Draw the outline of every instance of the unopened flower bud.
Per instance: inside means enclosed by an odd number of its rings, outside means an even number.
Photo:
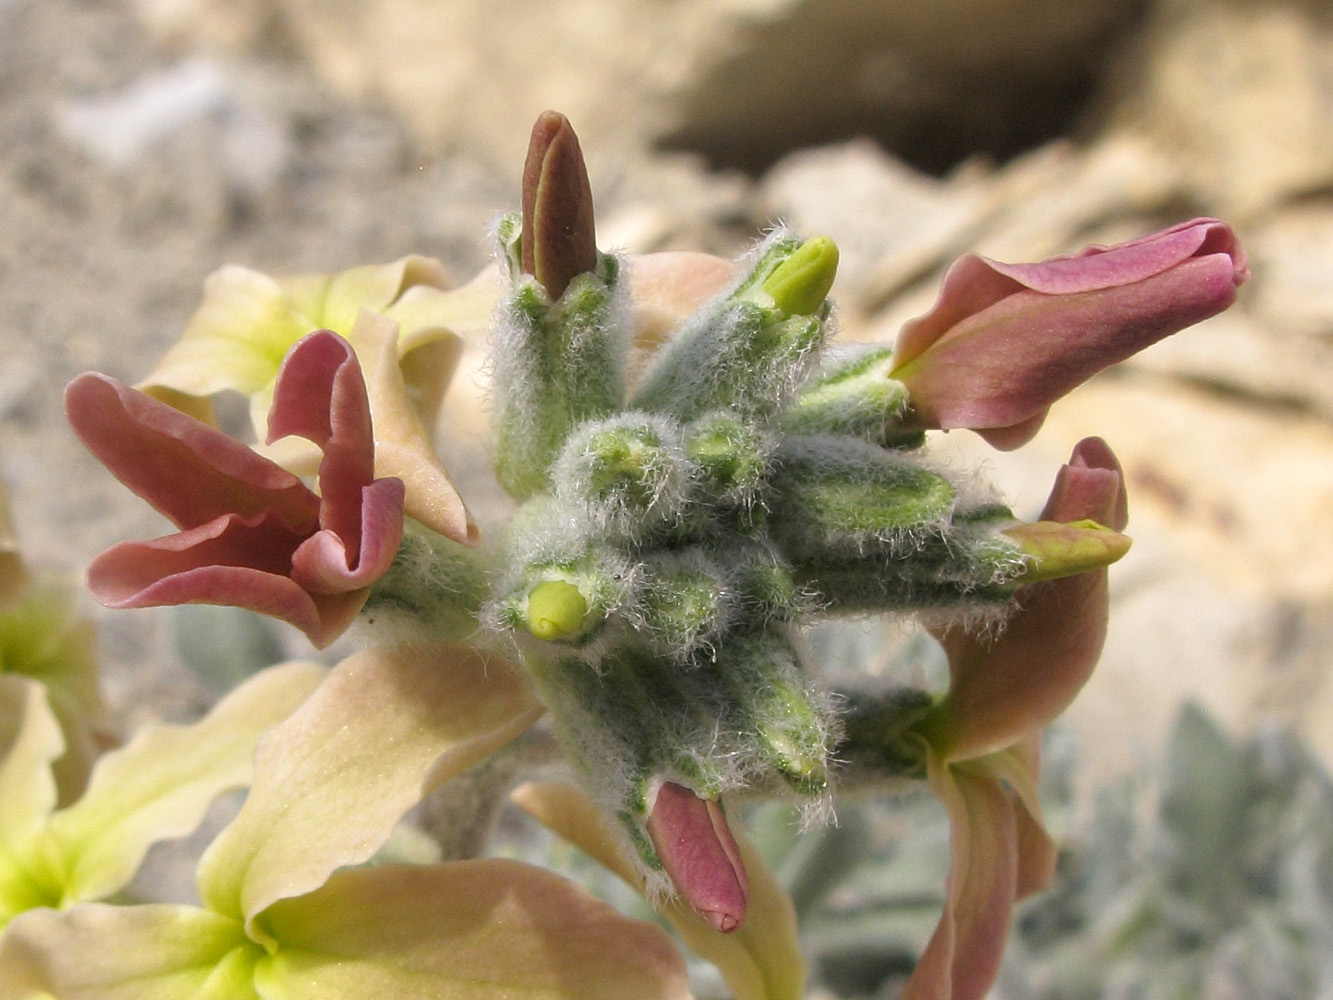
[[[785,438],[776,453],[771,478],[773,500],[770,521],[775,539],[785,554],[795,561],[832,555],[861,556],[877,551],[907,551],[912,547],[912,536],[937,535],[947,524],[956,499],[956,488],[944,477],[900,455],[852,438],[828,436],[801,437],[792,435]]]
[[[578,587],[564,580],[546,580],[534,587],[528,596],[528,629],[537,638],[550,641],[572,637],[583,630],[588,612],[587,602]]]
[[[839,257],[837,246],[830,238],[821,236],[805,241],[780,264],[763,282],[761,288],[772,298],[773,306],[786,316],[817,314],[823,306],[835,278]]]
[[[681,446],[676,428],[668,421],[645,414],[630,413],[587,424],[571,437],[553,467],[552,475],[557,495],[583,505],[601,529],[609,529],[633,537],[681,518],[694,477],[694,467]]]
[[[752,426],[727,413],[716,413],[703,417],[689,425],[685,430],[684,449],[697,468],[699,485],[711,503],[751,508],[759,501],[767,470],[767,460],[773,444]]]
[[[828,780],[827,763],[832,725],[827,712],[803,680],[797,652],[779,630],[770,628],[753,638],[731,641],[719,658],[719,669],[766,766],[802,795],[817,795],[826,791]]]
[[[760,248],[758,258],[736,289],[701,308],[662,350],[641,383],[632,406],[691,420],[715,410],[729,410],[742,417],[769,420],[777,414],[807,375],[824,340],[826,309],[817,307],[815,314],[790,313],[779,307],[764,286],[804,244],[779,231]],[[816,244],[813,257],[778,279],[777,285],[787,305],[803,308],[824,281],[830,253]]]
[[[714,800],[701,798],[682,785],[666,780],[653,799],[647,823],[648,835],[666,871],[680,896],[704,919],[720,932],[728,933],[737,929],[745,917],[749,891],[748,879],[740,853],[720,804]]]
[[[559,299],[575,276],[593,271],[598,264],[591,189],[579,142],[568,120],[556,111],[546,111],[539,117],[533,128],[522,178],[522,219],[521,264],[523,272],[534,276],[553,300]]]

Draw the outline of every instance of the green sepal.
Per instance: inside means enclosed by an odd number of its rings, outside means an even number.
[[[773,447],[771,440],[754,426],[729,413],[719,412],[705,415],[686,426],[684,433],[684,450],[697,467],[697,477],[700,491],[711,504],[753,512],[761,500],[766,480],[768,459]]]
[[[569,439],[551,469],[557,497],[583,509],[596,531],[610,530],[629,538],[642,539],[656,529],[682,521],[692,494],[697,471],[682,446],[676,425],[655,415],[630,412],[581,425]]]
[[[958,492],[947,478],[900,455],[853,438],[830,436],[787,436],[775,453],[771,474],[770,530],[780,549],[794,563],[909,551],[931,536],[940,534],[949,522]]]
[[[735,595],[724,569],[701,548],[694,547],[683,550],[656,553],[645,560],[636,609],[649,645],[658,655],[683,663],[703,648],[712,648],[724,634],[735,615]]]
[[[910,737],[911,728],[928,714],[935,700],[927,691],[910,688],[900,688],[876,695],[860,692],[840,692],[842,736],[834,751],[838,764],[838,782],[840,787],[861,784],[875,785],[886,780],[906,778],[924,781],[926,774],[925,747],[921,740]]]
[[[863,344],[834,345],[821,354],[819,366],[782,413],[781,426],[784,433],[805,435],[818,434],[850,435],[883,447],[914,448],[925,442],[925,431],[902,428],[901,421],[911,401],[906,385],[889,377],[893,349],[891,345]]]
[[[478,614],[489,593],[490,555],[486,550],[463,546],[409,518],[405,520],[402,543],[390,569],[373,587],[361,613],[367,623],[378,627],[401,628],[432,641],[457,642],[473,637],[478,627]]]
[[[799,586],[810,589],[824,614],[860,614],[944,608],[999,608],[1012,600],[1027,562],[1018,545],[1003,532],[1015,523],[1011,511],[999,504],[986,504],[974,508],[955,510],[947,524],[938,531],[911,538],[911,544],[869,546],[857,555],[836,548],[795,560],[792,573]]]
[[[671,415],[685,421],[693,420],[713,410],[729,410],[744,420],[772,420],[806,377],[824,341],[827,308],[820,308],[817,315],[789,315],[778,307],[762,285],[802,243],[785,236],[776,236],[762,251],[748,275],[730,295],[718,297],[693,315],[661,351],[632,399],[633,407]]]
[[[767,628],[754,636],[735,639],[719,652],[717,670],[740,714],[741,730],[746,731],[765,767],[802,795],[821,795],[828,787],[828,751],[834,727],[827,709],[819,703],[803,677],[796,650],[779,628]]]
[[[623,363],[627,325],[618,261],[609,255],[599,255],[597,269],[574,277],[559,300],[552,302],[536,279],[516,269],[512,223],[502,223],[499,232],[505,265],[511,280],[498,308],[493,347],[495,410],[495,465],[502,485],[517,499],[525,499],[550,485],[549,467],[574,427],[583,421],[611,415],[620,405],[624,392]]]

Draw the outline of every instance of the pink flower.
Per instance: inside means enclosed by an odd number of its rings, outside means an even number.
[[[950,815],[951,863],[945,911],[903,995],[904,1000],[981,1000],[997,974],[1015,901],[1045,887],[1054,871],[1055,849],[1042,825],[1037,790],[1040,730],[1066,709],[1091,675],[1104,643],[1108,614],[1107,572],[1105,568],[1031,585],[1020,590],[1019,607],[998,638],[953,630],[939,637],[948,655],[951,676],[949,692],[917,729],[927,748],[928,780]],[[1041,519],[1062,522],[1091,519],[1121,532],[1127,523],[1127,501],[1119,465],[1107,444],[1091,437],[1079,443],[1058,477]]]
[[[88,572],[91,593],[105,606],[123,608],[199,603],[241,606],[284,620],[302,630],[318,648],[325,646],[345,630],[360,609],[372,585],[392,564],[402,537],[404,489],[398,478],[373,479],[374,442],[364,379],[351,347],[333,332],[319,331],[306,336],[289,350],[278,376],[269,422],[269,442],[295,433],[322,448],[318,496],[296,477],[234,439],[110,377],[92,372],[77,377],[66,390],[66,411],[71,424],[86,446],[124,483],[182,530],[155,540],[118,543],[94,560]]]
[[[744,864],[718,801],[701,798],[685,786],[669,781],[663,783],[652,804],[647,825],[649,837],[677,891],[694,910],[720,932],[727,933],[736,930],[744,919],[749,895],[749,886]]]
[[[1034,264],[1005,264],[972,254],[959,258],[946,274],[938,301],[929,313],[905,325],[896,341],[892,377],[908,385],[913,409],[912,418],[921,428],[973,428],[998,448],[1016,448],[1036,434],[1050,405],[1090,376],[1169,335],[1226,309],[1235,299],[1237,287],[1249,276],[1244,254],[1228,224],[1204,217],[1113,247],[1092,246],[1076,256],[1058,257]]]

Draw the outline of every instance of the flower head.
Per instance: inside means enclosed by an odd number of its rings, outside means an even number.
[[[137,388],[211,425],[216,425],[210,397],[226,390],[249,396],[256,435],[263,438],[281,359],[299,339],[316,329],[332,330],[352,344],[365,375],[379,446],[375,456],[377,476],[402,478],[408,489],[406,513],[437,532],[467,545],[476,539],[476,528],[433,449],[432,435],[442,397],[455,369],[465,339],[483,340],[498,289],[493,269],[487,269],[466,285],[452,289],[438,260],[413,255],[388,264],[358,267],[336,274],[314,274],[275,278],[231,264],[208,277],[203,301],[182,337]],[[285,468],[301,475],[313,472],[320,455],[311,445],[287,440],[263,451]]]
[[[906,384],[911,394],[911,420],[923,428],[971,428],[998,447],[1015,448],[1034,436],[1051,404],[1090,376],[1165,337],[1224,310],[1234,301],[1237,287],[1248,277],[1245,256],[1229,226],[1216,219],[1196,219],[1115,247],[1093,246],[1077,255],[1030,264],[1004,264],[971,253],[957,260],[946,274],[938,301],[930,312],[903,327],[895,346],[892,377]]]
[[[391,565],[402,536],[404,489],[399,479],[373,479],[374,444],[368,404],[360,367],[350,346],[331,331],[319,331],[304,338],[288,353],[279,375],[270,420],[270,440],[290,434],[302,436],[322,448],[318,496],[293,475],[228,436],[105,375],[90,373],[73,380],[66,392],[67,417],[86,445],[122,482],[174,522],[181,532],[151,541],[119,543],[99,556],[88,569],[92,594],[107,606],[125,608],[187,603],[215,603],[248,608],[292,623],[321,648],[342,632],[356,615],[374,583]]]

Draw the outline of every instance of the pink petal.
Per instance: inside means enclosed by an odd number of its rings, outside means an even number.
[[[939,637],[949,659],[952,682],[942,705],[937,749],[951,761],[970,759],[1014,745],[1058,717],[1087,682],[1100,656],[1108,619],[1107,572],[1101,569],[1021,588],[1017,608],[998,637],[988,637],[953,629]],[[1102,440],[1093,438],[1078,443],[1069,464],[1061,469],[1045,514],[1056,520],[1096,519],[1120,531],[1127,525],[1127,506],[1122,476],[1114,455]]]
[[[1090,519],[1118,531],[1124,531],[1128,523],[1127,493],[1124,487],[1123,473],[1117,458],[1104,440],[1096,437],[1082,439],[1075,447],[1068,464],[1061,468],[1040,519],[1062,522]]]
[[[369,402],[361,369],[351,346],[339,336],[327,330],[309,334],[290,349],[278,373],[269,420],[268,442],[293,434],[312,440],[323,452],[319,473],[321,501],[320,526],[342,537],[355,558],[360,545],[362,492],[374,479],[374,441]]]
[[[976,773],[942,763],[937,754],[928,754],[929,781],[949,814],[951,861],[945,908],[938,925],[901,996],[901,1000],[982,1000],[997,974],[1008,933],[1016,891],[1018,839],[1014,801],[998,779],[981,770]]]
[[[310,595],[286,575],[294,542],[290,533],[268,516],[252,526],[231,515],[186,532],[150,541],[118,543],[97,557],[88,568],[88,583],[94,598],[110,608],[137,608],[192,603],[216,604],[241,607],[287,621],[310,636],[322,631],[319,610]]]
[[[691,907],[718,930],[724,933],[736,930],[744,919],[748,899],[749,887],[744,865],[721,808],[716,801],[701,798],[688,788],[673,782],[664,782],[654,799],[647,825],[648,834],[675,888]]]
[[[965,427],[986,432],[996,446],[1015,447],[1033,435],[1050,404],[1099,370],[1123,360],[1159,339],[1228,308],[1248,274],[1243,253],[1228,226],[1216,220],[1200,219],[1116,247],[1091,247],[1081,255],[1012,266],[969,254],[955,263],[945,278],[939,299],[930,313],[904,326],[895,345],[894,376],[909,385],[916,419],[925,427]]]
[[[90,372],[75,378],[65,390],[66,411],[72,427],[90,450],[124,484],[181,528],[193,528],[232,513],[248,517],[272,510],[289,529],[298,532],[312,531],[318,520],[319,500],[299,479],[232,438],[108,376]]]
[[[368,587],[386,573],[394,561],[402,539],[405,490],[401,479],[387,478],[377,480],[362,490],[359,511],[361,522],[353,537],[360,540],[358,548],[350,549],[345,537],[327,529],[315,533],[295,550],[291,560],[291,577],[313,594],[337,594]]]

